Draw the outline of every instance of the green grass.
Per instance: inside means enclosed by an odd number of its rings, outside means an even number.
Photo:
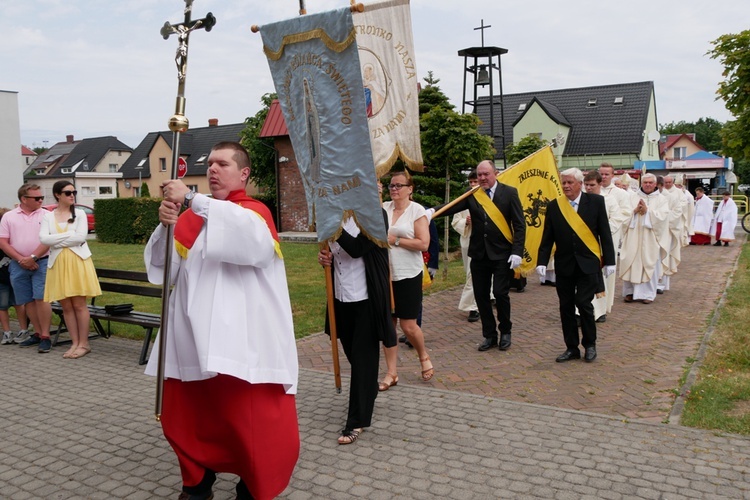
[[[690,390],[681,421],[683,425],[741,434],[750,435],[750,246],[746,243],[743,247],[736,272],[727,293],[726,301],[719,312],[718,320],[710,342],[709,348],[696,382]]]
[[[325,278],[322,269],[317,262],[318,245],[313,243],[285,243],[281,246],[285,264],[296,338],[300,338],[323,330],[325,319],[325,305],[326,301]],[[90,239],[89,245],[93,254],[93,259],[96,267],[140,271],[144,271],[143,254],[144,245],[126,245],[103,243]],[[159,314],[161,310],[161,299],[106,292],[95,301],[99,305],[123,303],[133,303],[135,310]],[[430,294],[464,284],[464,272],[460,258],[449,263],[448,279],[443,279],[442,269],[438,274],[434,283],[425,293]],[[143,333],[141,327],[112,323],[111,330],[116,335],[132,338],[142,338]],[[441,267],[445,264],[441,260]]]

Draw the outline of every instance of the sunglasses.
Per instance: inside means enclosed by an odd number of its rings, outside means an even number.
[[[65,196],[69,196],[73,195],[73,196],[77,195],[77,190],[65,190],[60,192]]]
[[[44,197],[42,196],[28,196],[24,195],[23,197],[28,199],[32,199],[35,201],[40,202],[44,200]]]
[[[402,184],[389,184],[388,187],[391,190],[399,190],[403,187],[408,186],[410,185]]]

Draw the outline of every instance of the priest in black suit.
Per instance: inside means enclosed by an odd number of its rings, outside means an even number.
[[[556,289],[560,305],[560,314],[566,349],[555,361],[562,362],[581,358],[579,343],[585,348],[584,360],[591,363],[596,357],[596,325],[593,310],[592,300],[598,291],[603,291],[602,268],[605,276],[614,272],[616,260],[614,247],[609,226],[604,196],[582,192],[583,174],[577,167],[561,171],[561,180],[564,196],[551,201],[547,207],[544,230],[539,249],[537,273],[544,277],[554,244],[555,252]],[[575,314],[576,306],[580,312],[582,336],[580,340]]]
[[[510,281],[514,274],[514,269],[520,266],[524,249],[526,225],[521,202],[516,188],[497,182],[494,165],[489,159],[479,163],[476,169],[480,188],[474,195],[465,198],[443,212],[440,216],[448,216],[468,209],[472,220],[472,226],[469,240],[468,255],[471,259],[472,282],[476,302],[481,321],[484,340],[479,347],[479,351],[485,351],[498,344],[498,328],[500,333],[499,350],[508,350],[511,345],[511,307],[509,295]],[[498,321],[496,322],[492,307],[490,292],[491,288],[494,295]]]

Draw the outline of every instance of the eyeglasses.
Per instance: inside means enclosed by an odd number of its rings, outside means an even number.
[[[69,196],[73,195],[73,196],[77,195],[77,190],[65,190],[60,192],[65,196]]]
[[[400,190],[402,187],[409,186],[408,184],[389,184],[388,187],[391,190]]]
[[[32,199],[35,201],[40,202],[44,200],[44,197],[42,196],[28,196],[24,195],[23,197],[28,199]]]

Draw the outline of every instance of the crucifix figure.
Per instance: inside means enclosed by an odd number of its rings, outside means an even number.
[[[170,35],[177,34],[179,43],[176,53],[175,60],[178,72],[178,79],[180,83],[184,82],[186,74],[187,64],[188,41],[189,33],[196,29],[205,28],[206,32],[211,31],[217,20],[210,11],[205,18],[192,21],[191,18],[193,0],[185,0],[186,5],[184,10],[185,18],[183,23],[173,25],[168,22],[165,23],[160,32],[164,39],[168,39]]]
[[[484,21],[485,20],[481,19],[480,27],[477,27],[473,29],[476,30],[481,30],[481,37],[482,47],[484,47],[484,30],[492,26],[490,25],[484,25]]]

